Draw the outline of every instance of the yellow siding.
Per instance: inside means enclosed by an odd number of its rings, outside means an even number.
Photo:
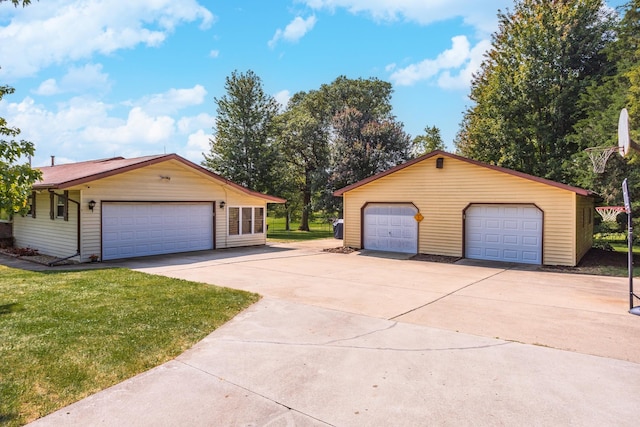
[[[419,253],[455,256],[463,256],[463,211],[470,203],[519,203],[534,204],[542,210],[544,215],[543,246],[543,263],[553,265],[576,265],[576,254],[575,193],[504,173],[449,157],[444,157],[444,168],[436,169],[436,157],[432,157],[391,174],[344,193],[344,245],[361,249],[361,209],[368,202],[405,202],[415,204],[425,218],[419,225]],[[586,236],[582,236],[583,244],[587,245]]]
[[[69,202],[69,209],[68,222],[60,218],[50,219],[50,197],[48,191],[42,191],[36,195],[36,219],[29,216],[18,216],[14,218],[14,235],[16,247],[37,249],[41,254],[64,258],[77,254],[77,226],[78,222],[77,204]],[[79,201],[81,194],[77,191],[70,191],[69,199]],[[56,193],[63,194],[59,189]]]
[[[595,203],[593,199],[578,195],[576,195],[576,239],[576,265],[580,260],[589,250],[593,245],[593,231]]]
[[[143,201],[166,202],[175,201],[216,202],[215,235],[215,249],[246,245],[258,245],[266,243],[266,234],[255,234],[233,239],[227,237],[226,213],[229,206],[254,206],[266,208],[265,200],[245,194],[227,185],[223,185],[177,161],[168,161],[112,176],[75,187],[81,194],[81,213],[82,217],[81,230],[82,239],[81,244],[82,261],[87,261],[92,253],[101,256],[101,201]],[[91,199],[97,202],[93,212],[89,210],[88,203]],[[225,201],[226,206],[223,210],[219,206],[220,201]],[[171,180],[162,180],[160,176],[169,176]]]

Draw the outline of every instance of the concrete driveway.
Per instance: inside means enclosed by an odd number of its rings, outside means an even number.
[[[540,425],[637,425],[636,414],[640,399],[640,317],[628,314],[628,286],[627,279],[542,272],[507,265],[447,264],[413,261],[388,254],[365,253],[337,254],[322,252],[323,247],[336,247],[340,242],[332,240],[138,259],[117,264],[141,271],[258,292],[265,298],[173,361],[88,398],[38,421],[33,425],[154,425],[295,426]]]

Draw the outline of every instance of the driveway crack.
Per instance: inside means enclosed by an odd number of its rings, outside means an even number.
[[[500,271],[476,281],[470,283],[446,294],[429,302],[394,316],[389,318],[388,320],[394,320],[405,315],[420,309],[426,307],[463,290],[467,288],[487,280],[505,272],[510,269],[505,269]]]

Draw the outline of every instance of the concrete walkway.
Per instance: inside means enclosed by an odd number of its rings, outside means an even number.
[[[147,272],[259,292],[264,298],[175,360],[90,397],[35,422],[35,426],[137,425],[148,426],[305,426],[532,425],[629,426],[638,424],[635,416],[640,398],[640,317],[628,314],[628,291],[626,279],[539,272],[502,266],[454,265],[395,259],[376,253],[330,254],[320,249],[337,245],[335,240],[283,245],[132,260],[118,264]]]

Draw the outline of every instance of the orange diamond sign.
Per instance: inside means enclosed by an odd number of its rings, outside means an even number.
[[[417,222],[421,222],[424,218],[424,217],[419,211],[414,217],[414,218]]]

